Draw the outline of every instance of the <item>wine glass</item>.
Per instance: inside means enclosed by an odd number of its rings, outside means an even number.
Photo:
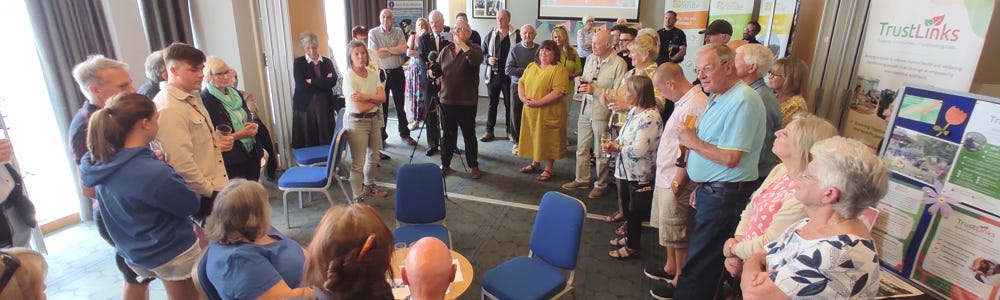
[[[605,131],[601,136],[601,143],[602,147],[608,145],[613,140],[613,136],[610,130],[609,131]],[[607,158],[611,158],[613,154],[609,151],[604,151],[604,156]]]
[[[232,134],[233,130],[229,125],[221,124],[223,125],[217,125],[216,127],[216,131],[222,136],[228,136]]]

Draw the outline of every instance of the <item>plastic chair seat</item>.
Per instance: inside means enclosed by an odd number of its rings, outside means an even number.
[[[483,289],[499,299],[550,299],[563,291],[568,281],[563,274],[541,261],[524,256],[520,256],[512,259],[486,272],[483,281]]]
[[[319,146],[307,147],[292,150],[294,160],[300,165],[311,165],[325,163],[327,160],[329,153],[329,145],[323,145]]]
[[[403,242],[407,244],[415,242],[421,238],[426,237],[434,237],[439,239],[446,245],[451,245],[450,242],[449,232],[446,226],[439,224],[413,224],[399,227],[394,230],[393,235],[396,243]]]
[[[327,169],[322,167],[292,167],[285,171],[279,179],[278,181],[278,185],[283,188],[322,188],[327,185],[328,177]]]

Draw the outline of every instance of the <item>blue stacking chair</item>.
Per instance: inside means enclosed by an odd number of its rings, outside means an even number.
[[[322,166],[327,162],[329,154],[329,145],[318,145],[320,146],[304,147],[305,148],[292,149],[292,156],[297,165],[302,166]],[[341,108],[334,118],[335,125],[333,135],[334,139],[342,130],[346,118],[341,118],[344,114],[344,108]]]
[[[558,192],[547,192],[543,197],[532,230],[528,255],[514,258],[486,272],[483,278],[483,298],[488,297],[495,299],[552,299],[557,298],[571,291],[577,262],[583,222],[586,214],[586,206],[579,200]],[[568,276],[563,274],[563,270],[568,270]]]
[[[290,226],[287,195],[292,192],[297,192],[299,197],[299,201],[300,209],[302,206],[302,193],[320,192],[324,194],[329,202],[333,205],[332,195],[328,192],[332,186],[334,181],[339,185],[345,196],[348,202],[352,201],[338,173],[346,169],[341,167],[341,162],[344,150],[347,144],[346,135],[344,131],[340,129],[328,148],[327,162],[325,166],[298,166],[287,169],[278,180],[278,189],[284,191],[283,196],[283,203],[285,214],[287,227],[292,227]]]
[[[397,173],[396,203],[395,214],[397,224],[393,234],[396,242],[412,243],[424,237],[436,237],[451,248],[451,238],[445,222],[446,212],[445,202],[446,198],[442,173],[437,165],[430,163],[422,164],[407,164],[400,167]]]

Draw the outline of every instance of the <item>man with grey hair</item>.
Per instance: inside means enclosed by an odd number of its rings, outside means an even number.
[[[442,69],[442,73],[440,78],[441,88],[439,93],[443,135],[441,149],[441,168],[443,173],[447,173],[451,170],[450,165],[451,160],[457,149],[457,133],[460,126],[464,142],[466,159],[471,170],[469,175],[473,179],[479,179],[481,174],[478,162],[478,142],[475,135],[475,122],[478,99],[479,71],[483,58],[482,51],[478,45],[469,43],[469,37],[472,31],[467,22],[458,21],[452,29],[453,37],[453,42],[442,49],[438,61]]]
[[[424,98],[424,104],[426,113],[424,121],[427,134],[428,149],[425,154],[430,157],[439,151],[441,135],[438,93],[440,87],[432,77],[431,80],[427,80],[420,88]],[[450,43],[444,31],[444,20],[443,15],[439,10],[435,10],[429,13],[428,18],[430,24],[431,30],[418,38],[419,59],[414,62],[419,63],[429,66],[434,63],[427,58],[433,52],[437,53]]]
[[[536,36],[536,30],[532,25],[526,24],[520,28],[521,43],[518,43],[512,47],[507,55],[506,62],[504,66],[504,73],[511,77],[511,90],[510,94],[515,96],[510,98],[510,104],[508,114],[510,116],[509,137],[513,145],[512,152],[516,155],[518,148],[519,138],[523,105],[518,96],[518,83],[520,78],[529,64],[535,61],[537,53],[537,48],[534,39]]]
[[[674,299],[708,299],[714,297],[717,283],[723,270],[723,259],[719,257],[725,242],[735,230],[742,210],[747,204],[758,176],[757,166],[762,148],[766,126],[764,106],[758,93],[739,79],[733,62],[735,54],[726,45],[710,44],[701,48],[696,55],[696,72],[705,91],[711,94],[706,109],[695,130],[682,125],[679,129],[679,144],[689,149],[687,167],[688,178],[697,184],[691,203],[695,209],[694,226],[689,237],[688,257],[677,279],[676,293],[671,293]]]
[[[407,254],[404,265],[401,269],[401,276],[404,284],[408,285],[411,294],[409,299],[432,300],[443,299],[451,283],[455,278],[457,267],[453,262],[450,251],[444,243],[437,238],[425,237],[414,243]]]
[[[158,50],[151,53],[147,58],[145,62],[145,73],[147,80],[144,84],[140,86],[137,92],[138,93],[145,95],[151,99],[155,97],[160,90],[159,82],[166,80],[166,68],[162,53],[162,50]]]
[[[504,9],[499,11],[496,17],[497,26],[490,30],[482,44],[482,48],[484,56],[484,63],[487,67],[485,74],[485,80],[488,92],[489,102],[485,133],[479,141],[490,142],[495,138],[494,131],[497,119],[497,111],[502,93],[503,106],[506,110],[505,115],[506,133],[508,138],[512,140],[511,130],[510,97],[512,93],[511,77],[505,73],[504,68],[512,45],[516,45],[521,39],[518,32],[510,24],[510,12]]]
[[[766,46],[759,44],[746,44],[735,49],[735,64],[737,75],[741,80],[755,90],[762,99],[766,114],[766,126],[764,142],[758,164],[758,178],[754,190],[761,185],[777,162],[776,156],[770,150],[773,146],[776,137],[775,132],[782,128],[782,115],[780,106],[773,91],[767,86],[763,79],[770,70],[774,62],[773,54]]]
[[[384,8],[380,13],[380,26],[368,30],[367,47],[375,51],[385,73],[385,80],[384,89],[386,97],[392,96],[397,119],[397,130],[402,141],[411,146],[416,145],[417,141],[410,137],[409,123],[406,115],[404,93],[405,78],[402,66],[404,62],[407,48],[405,35],[399,27],[393,27],[394,16],[392,11]],[[388,101],[384,101],[382,105],[383,120],[387,120],[388,114]],[[384,137],[388,137],[383,123],[382,132]]]
[[[582,74],[579,78],[579,93],[584,95],[577,126],[577,142],[575,180],[561,186],[565,189],[590,188],[591,170],[589,159],[594,149],[600,149],[600,138],[608,129],[608,123],[611,112],[601,96],[615,87],[616,83],[620,82],[628,68],[626,61],[613,53],[611,36],[609,32],[602,30],[594,35],[592,61],[585,66]],[[603,197],[606,193],[609,173],[608,159],[600,154],[596,159],[597,178],[588,197],[592,199]]]
[[[131,93],[136,91],[127,70],[128,65],[122,62],[107,58],[102,55],[93,55],[73,68],[72,74],[78,86],[87,100],[73,117],[69,129],[69,143],[74,156],[74,161],[78,166],[83,155],[87,152],[87,133],[90,117],[93,113],[105,106],[106,101],[112,97],[121,93]],[[148,284],[151,279],[141,282],[137,280],[137,275],[127,264],[123,257],[116,250],[115,257],[116,264],[125,281],[122,298],[127,299],[139,299],[148,298]],[[106,231],[104,221],[99,212],[99,207],[93,187],[81,186],[82,194],[92,201],[94,220],[100,236],[112,246],[116,246]]]

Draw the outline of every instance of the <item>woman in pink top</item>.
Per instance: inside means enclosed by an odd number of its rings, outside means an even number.
[[[809,162],[809,150],[814,143],[837,135],[837,129],[826,120],[812,115],[800,114],[787,126],[775,133],[776,137],[772,151],[783,162],[774,167],[759,189],[751,197],[751,201],[744,210],[734,236],[726,242],[723,251],[726,261],[725,265],[728,272],[738,278],[742,267],[742,261],[753,254],[762,251],[765,245],[784,232],[789,225],[805,217],[805,212],[800,202],[794,197],[796,186],[793,179],[799,176]]]

